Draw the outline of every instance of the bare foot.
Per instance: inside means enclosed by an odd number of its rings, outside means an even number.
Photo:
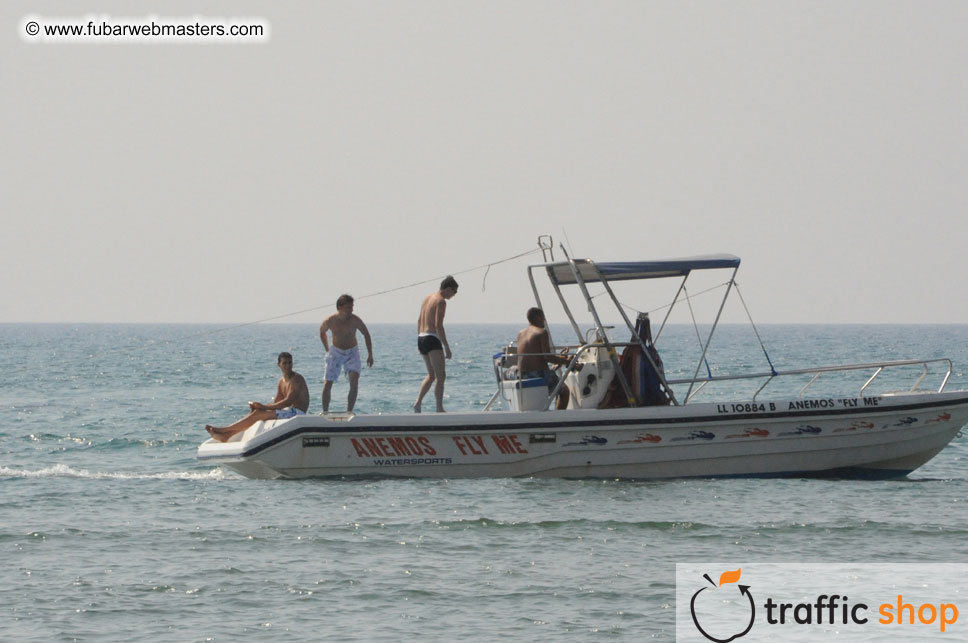
[[[206,425],[205,430],[210,434],[212,438],[220,442],[226,442],[232,435],[224,435],[224,428],[215,427],[211,425]]]
[[[412,408],[414,413],[421,413],[421,404],[419,403],[413,403]]]

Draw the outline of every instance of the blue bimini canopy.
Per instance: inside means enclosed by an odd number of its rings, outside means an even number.
[[[595,263],[589,260],[574,260],[583,282],[590,283],[609,281],[635,280],[672,277],[684,277],[694,270],[737,268],[741,262],[739,257],[727,254],[719,254],[651,261]],[[545,265],[548,275],[554,284],[564,285],[577,283],[570,264],[566,262]]]

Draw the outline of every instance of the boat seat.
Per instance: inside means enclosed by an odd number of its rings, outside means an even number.
[[[267,420],[257,422],[243,432],[237,434],[228,440],[228,442],[239,441],[247,441],[273,428],[278,424],[279,424],[288,420]]]

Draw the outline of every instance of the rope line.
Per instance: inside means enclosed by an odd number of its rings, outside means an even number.
[[[268,322],[316,311],[332,306],[331,302],[325,304],[283,314],[215,329],[203,331],[183,337],[182,339],[187,339],[219,333]],[[447,275],[435,277],[355,297],[355,300],[367,299],[404,290],[418,286],[438,282]],[[495,261],[454,272],[448,274],[455,275],[461,275],[486,268],[488,272],[491,267],[512,261],[541,251],[539,247],[528,251],[523,252]],[[482,293],[485,288],[482,281]],[[486,271],[484,278],[488,275]]]
[[[693,323],[700,349],[704,349],[705,347],[691,301],[691,299],[684,285],[683,287],[683,292],[685,293],[686,297],[685,297]],[[707,359],[704,355],[703,360],[707,369],[708,378],[712,378],[711,368]]]
[[[738,282],[734,282],[735,288],[749,319],[750,323],[763,351],[770,368],[771,372],[775,377],[777,374],[775,368],[769,356],[764,343],[761,338],[757,328],[752,318],[751,314],[741,293]]]
[[[623,307],[636,313],[637,314],[644,312],[648,312],[650,315],[654,313],[668,308],[672,305],[671,303],[663,305],[648,311],[639,310],[623,302],[620,302]],[[684,298],[685,299],[689,299],[701,296],[719,288],[727,286],[729,282],[724,282],[722,283],[711,287],[692,295],[688,295],[688,292]],[[596,295],[593,298],[600,296],[601,294],[605,294],[604,290],[603,292]]]
[[[325,304],[262,319],[209,330],[200,331],[166,339],[148,339],[135,344],[119,346],[103,346],[88,355],[89,359],[101,359],[114,355],[121,355],[133,360],[133,354],[140,348],[147,346],[163,345],[174,346],[203,337],[209,336],[258,324],[282,319],[328,307],[333,304]],[[535,249],[520,253],[501,259],[451,273],[453,275],[461,275],[485,268],[489,269],[493,266],[512,261],[533,254],[541,252],[540,247]],[[405,285],[390,288],[360,296],[355,299],[366,299],[434,282],[439,283],[443,276],[413,282]],[[25,371],[30,370],[30,366],[25,362],[20,368]]]

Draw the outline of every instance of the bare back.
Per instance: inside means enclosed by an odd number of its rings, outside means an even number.
[[[431,333],[440,336],[443,328],[443,321],[446,308],[446,301],[439,291],[429,295],[423,300],[418,318],[418,334]]]
[[[547,366],[551,356],[550,334],[546,328],[541,328],[530,325],[518,333],[517,340],[517,351],[519,355],[518,367],[520,372],[539,371],[544,370]]]

